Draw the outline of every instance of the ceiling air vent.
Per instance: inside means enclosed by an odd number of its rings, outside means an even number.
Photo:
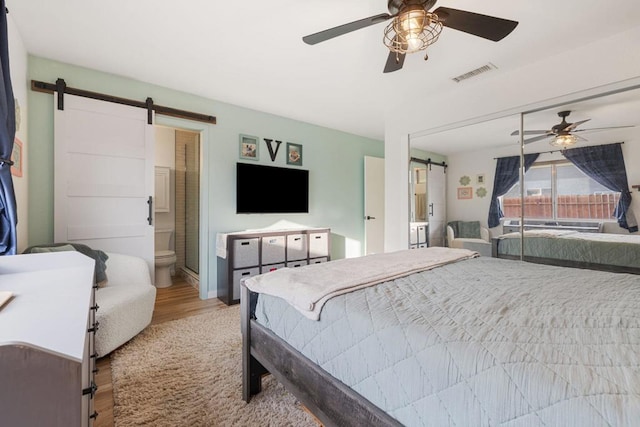
[[[458,83],[464,80],[468,79],[497,68],[493,63],[489,63],[485,65],[451,79],[457,83]]]

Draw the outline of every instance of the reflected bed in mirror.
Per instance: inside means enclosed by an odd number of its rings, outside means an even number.
[[[517,231],[511,238],[522,239],[519,226],[502,227],[505,221],[522,220],[526,223],[584,223],[596,226],[601,235],[597,238],[610,240],[609,244],[627,244],[616,240],[631,233],[619,225],[614,214],[624,190],[611,189],[601,180],[590,177],[564,156],[562,150],[550,144],[556,135],[551,132],[562,120],[558,113],[571,111],[563,116],[567,124],[563,130],[576,134],[577,143],[571,148],[609,145],[620,143],[626,169],[627,191],[640,181],[640,169],[633,166],[640,163],[640,89],[633,89],[572,102],[557,103],[552,107],[529,112],[523,116],[524,139],[528,141],[522,148],[523,155],[539,153],[538,157],[523,179],[498,199],[504,215],[498,226],[491,229],[491,237],[496,238],[507,233]],[[496,158],[520,156],[520,119],[519,114],[479,123],[433,131],[418,132],[410,137],[410,149],[436,152],[446,157],[448,164],[446,202],[448,220],[479,220],[486,227],[495,182]],[[457,197],[460,179],[465,176],[470,178],[468,185],[472,187],[472,199],[461,199]],[[623,263],[621,260],[589,260],[594,269],[601,262],[606,267]],[[533,242],[526,240],[522,246],[519,241],[512,244],[531,256]],[[640,197],[637,192],[628,194],[632,196],[631,211],[640,212]],[[477,175],[484,175],[484,185],[477,183]],[[487,196],[480,197],[478,191],[482,187]],[[564,256],[572,262],[583,262],[568,256]],[[632,227],[635,223],[635,215],[628,222]],[[552,257],[538,256],[539,260]],[[519,197],[523,188],[524,198]],[[549,245],[560,245],[557,241]]]

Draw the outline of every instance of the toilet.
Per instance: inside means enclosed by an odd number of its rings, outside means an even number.
[[[177,258],[175,252],[170,249],[170,243],[173,233],[173,229],[160,229],[155,231],[155,286],[158,288],[164,288],[172,285],[171,274],[171,268],[176,262]]]

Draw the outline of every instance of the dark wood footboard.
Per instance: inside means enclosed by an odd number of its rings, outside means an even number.
[[[241,290],[241,324],[243,339],[243,399],[248,403],[252,396],[260,392],[262,375],[269,372],[326,426],[364,425],[371,426],[400,426],[401,424],[340,381],[333,377],[272,332],[258,323],[252,318],[251,293],[243,284]]]

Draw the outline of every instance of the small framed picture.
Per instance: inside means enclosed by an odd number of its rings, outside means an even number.
[[[287,143],[287,164],[299,166],[302,166],[302,145],[298,144],[291,143]]]
[[[471,199],[473,194],[473,190],[472,187],[458,187],[457,190],[457,198],[460,199]]]
[[[483,174],[478,174],[477,177],[477,184],[480,185],[484,185],[485,183],[485,175]]]
[[[23,146],[21,141],[17,138],[15,138],[12,152],[11,159],[14,163],[10,168],[11,174],[17,177],[23,177],[22,162],[22,154]]]
[[[258,138],[254,136],[245,135],[241,134],[239,142],[239,153],[241,159],[259,160],[259,151]]]

